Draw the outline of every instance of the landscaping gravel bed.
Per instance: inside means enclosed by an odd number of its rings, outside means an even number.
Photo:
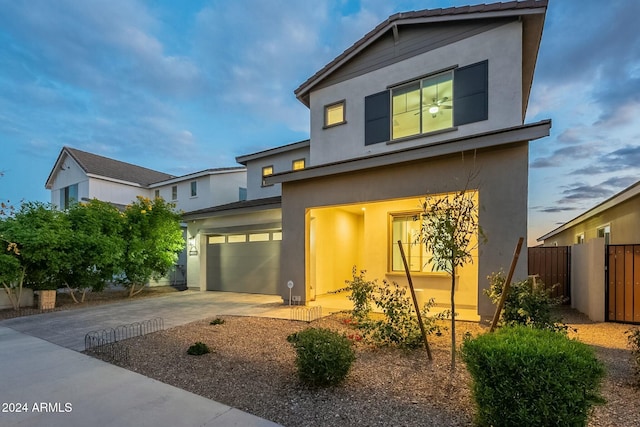
[[[462,361],[454,374],[450,373],[449,330],[441,336],[430,336],[434,360],[429,362],[424,349],[410,351],[388,348],[377,349],[357,341],[357,358],[344,384],[336,388],[316,389],[305,387],[298,381],[294,365],[295,352],[286,337],[309,326],[333,328],[351,335],[358,333],[343,323],[345,316],[339,314],[310,323],[261,318],[223,316],[224,324],[210,325],[211,318],[143,337],[139,337],[118,343],[128,349],[129,361],[113,361],[128,369],[287,426],[473,426],[474,407],[469,387],[470,378]],[[569,334],[595,346],[599,358],[605,362],[608,372],[602,390],[608,403],[595,409],[588,426],[625,426],[640,425],[639,390],[633,386],[632,367],[624,333],[630,326],[610,323],[595,324],[571,311],[566,311],[567,320],[576,331]],[[459,322],[457,326],[458,343],[466,332],[476,335],[487,330],[477,323]],[[213,352],[200,356],[188,356],[185,350],[198,340],[206,343]]]

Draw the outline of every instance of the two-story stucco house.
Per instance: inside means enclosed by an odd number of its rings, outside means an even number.
[[[65,209],[74,202],[96,199],[109,202],[119,207],[123,207],[135,200],[139,196],[150,197],[161,197],[175,204],[177,209],[183,211],[190,211],[237,201],[246,197],[246,168],[242,166],[224,168],[210,169],[182,176],[175,176],[69,147],[63,147],[46,182],[46,188],[51,191],[51,204],[61,209]],[[156,284],[167,284],[167,281],[183,285],[186,281],[186,254],[189,249],[194,250],[193,242],[187,242],[187,250],[180,257],[175,270],[170,276]]]
[[[288,299],[287,281],[304,285],[297,291],[305,302],[343,286],[354,265],[367,271],[368,277],[407,283],[395,242],[402,239],[410,255],[414,281],[424,302],[432,296],[442,308],[448,306],[449,282],[445,274],[432,271],[425,251],[410,244],[419,224],[413,220],[425,195],[444,195],[463,189],[471,174],[477,174],[471,184],[478,194],[480,225],[489,240],[474,253],[474,262],[457,271],[457,303],[461,318],[472,320],[493,315],[493,306],[483,294],[490,273],[509,266],[518,238],[527,234],[528,142],[549,135],[550,120],[529,124],[524,122],[548,1],[525,1],[400,13],[388,18],[297,88],[294,94],[310,111],[310,162],[304,169],[279,172],[265,178],[265,184],[281,184],[282,239],[278,288],[283,298]],[[515,276],[526,277],[526,259],[518,264]]]

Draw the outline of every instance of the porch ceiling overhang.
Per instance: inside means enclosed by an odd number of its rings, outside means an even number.
[[[551,119],[535,123],[453,139],[427,145],[400,150],[315,166],[311,166],[303,170],[278,173],[265,178],[266,184],[272,184],[298,181],[345,173],[350,173],[362,170],[440,157],[466,151],[481,150],[535,140],[549,135],[551,126]]]
[[[283,227],[281,222],[269,222],[267,223],[257,223],[244,225],[221,227],[214,227],[198,229],[198,232],[202,234],[232,234],[248,232],[265,231],[279,230]]]
[[[639,195],[640,195],[640,180],[634,184],[599,204],[571,220],[537,239],[537,241],[541,242],[554,236],[607,210],[623,202]]]

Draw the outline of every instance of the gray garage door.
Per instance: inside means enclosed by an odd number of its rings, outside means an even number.
[[[207,253],[207,290],[270,294],[275,295],[279,294],[277,283],[279,276],[281,241],[281,232],[254,232],[246,234],[216,235],[208,236]]]

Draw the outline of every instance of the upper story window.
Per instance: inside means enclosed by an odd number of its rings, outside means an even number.
[[[305,159],[300,159],[298,160],[294,160],[292,163],[292,170],[300,170],[305,168]]]
[[[191,181],[190,184],[190,196],[192,197],[196,197],[197,195],[197,181]]]
[[[273,175],[273,166],[266,166],[262,168],[262,185],[263,187],[268,186],[265,181],[265,178],[271,175]]]
[[[346,123],[345,114],[345,101],[344,100],[324,106],[324,128],[338,125]]]
[[[60,209],[67,209],[74,203],[78,202],[78,184],[74,184],[60,189]]]
[[[171,187],[171,192],[172,200],[177,200],[178,198],[178,189],[177,185],[175,185]]]
[[[154,197],[156,198],[160,198],[160,191],[161,190],[157,189],[154,192]]]
[[[481,62],[462,67],[452,67],[448,70],[421,77],[409,82],[405,82],[389,86],[387,90],[365,97],[365,146],[449,129],[454,130],[459,126],[488,119],[488,61]]]
[[[453,71],[445,73],[423,79],[392,89],[392,140],[453,127]]]
[[[576,244],[583,244],[585,240],[584,232],[576,235]]]

